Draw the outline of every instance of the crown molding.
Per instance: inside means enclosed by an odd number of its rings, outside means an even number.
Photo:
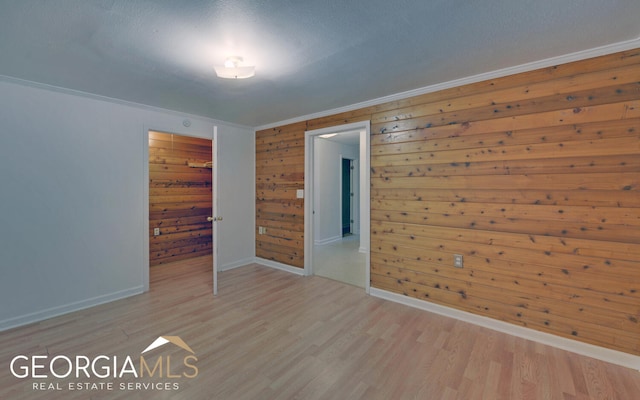
[[[390,95],[346,106],[315,113],[256,127],[256,131],[300,122],[342,113],[395,101],[465,85],[516,74],[587,59],[623,51],[630,50],[640,47],[640,37],[634,39],[576,52],[492,71],[419,88]]]
[[[222,125],[251,131],[255,129],[252,127],[224,121],[204,116],[153,106],[91,93],[63,87],[17,78],[5,75],[0,75],[0,82],[5,82],[28,87],[79,97],[135,108],[147,111],[156,112],[173,115],[182,118],[187,118],[200,120],[209,122],[215,125]]]
[[[529,71],[591,58],[628,50],[640,47],[640,37],[634,39],[558,56],[462,78],[423,87],[337,108],[327,110],[255,127],[252,127],[188,113],[143,104],[52,85],[22,79],[4,75],[0,75],[0,82],[5,82],[71,95],[83,97],[145,110],[165,113],[183,117],[205,120],[215,124],[257,131],[337,114],[408,98],[442,90]]]

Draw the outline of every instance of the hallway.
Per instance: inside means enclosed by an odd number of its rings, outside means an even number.
[[[366,274],[365,267],[365,254],[358,251],[360,244],[360,235],[350,235],[342,238],[342,240],[324,245],[318,245],[314,246],[314,251],[313,270],[315,275],[321,276],[363,288],[365,287]]]

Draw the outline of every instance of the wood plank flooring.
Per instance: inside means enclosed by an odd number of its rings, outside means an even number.
[[[219,297],[212,297],[210,257],[151,268],[151,292],[0,333],[0,399],[395,399],[549,399],[568,400],[613,399],[625,400],[640,398],[640,372],[613,365],[412,308],[368,296],[359,288],[320,277],[301,277],[254,264],[219,273]],[[181,337],[196,352],[198,373],[195,378],[145,379],[154,383],[176,382],[179,390],[119,390],[119,384],[133,384],[144,380],[138,378],[104,379],[98,381],[115,383],[113,390],[66,390],[68,383],[96,381],[87,379],[18,379],[11,375],[9,365],[15,355],[85,355],[92,357],[102,354],[137,357],[156,337],[165,335]],[[63,390],[33,390],[33,382],[58,382]],[[173,349],[170,357],[179,357],[185,350]]]

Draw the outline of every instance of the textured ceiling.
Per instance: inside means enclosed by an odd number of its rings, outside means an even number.
[[[640,0],[393,0],[283,0],[261,1],[231,0],[214,1],[192,0],[0,0],[0,75],[31,81],[212,118],[253,127],[332,109],[456,79],[633,39],[640,38]],[[221,80],[214,75],[213,64],[221,64],[228,55],[242,55],[247,63],[256,65],[256,76],[248,80]]]

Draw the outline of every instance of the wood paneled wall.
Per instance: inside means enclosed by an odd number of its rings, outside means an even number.
[[[149,221],[150,265],[152,266],[189,258],[212,254],[212,223],[207,221],[207,217],[212,215],[212,168],[190,168],[189,163],[201,164],[212,161],[212,144],[209,140],[149,131],[149,202]],[[154,228],[160,228],[160,235],[155,237],[153,233]]]
[[[296,173],[295,185],[302,186],[304,130],[370,119],[372,124],[371,157],[371,286],[553,334],[633,354],[640,355],[640,50],[634,50],[463,86],[258,133],[258,160],[267,161],[269,152],[276,155],[268,164],[268,173],[258,173],[258,210],[264,204],[265,188],[277,189]],[[274,215],[293,203],[284,196],[272,196],[268,204]],[[453,254],[464,255],[464,269],[453,268]],[[284,228],[279,233],[282,241],[291,239]],[[294,253],[278,255],[283,262]],[[263,249],[262,256],[269,259],[269,249]],[[296,215],[302,221],[302,205]],[[301,225],[295,225],[296,234],[302,231]]]
[[[296,191],[304,188],[304,133],[307,128],[306,122],[288,126],[256,132],[256,256],[301,268],[304,268],[304,199],[296,199]],[[260,235],[258,227],[266,227],[266,233]]]

